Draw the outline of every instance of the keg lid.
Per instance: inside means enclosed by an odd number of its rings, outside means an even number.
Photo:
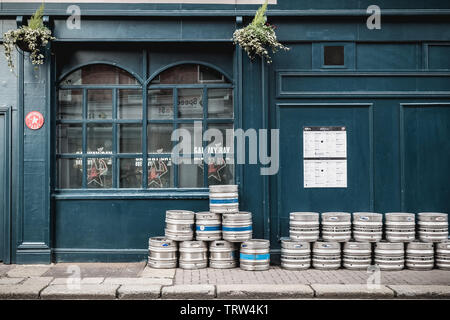
[[[385,213],[385,216],[386,220],[393,221],[406,221],[410,222],[411,221],[415,221],[415,215],[414,213],[398,212],[387,212],[389,213]]]
[[[214,193],[231,192],[237,192],[238,190],[238,185],[213,185],[209,187],[209,188],[210,193]]]
[[[448,221],[448,215],[447,213],[431,212],[420,212],[422,213],[418,213],[418,219],[421,220],[429,221],[444,222]]]
[[[407,250],[416,250],[414,249],[423,250],[433,250],[433,243],[431,243],[415,241],[416,242],[413,242],[407,243]]]
[[[196,220],[201,220],[216,219],[220,219],[221,217],[221,215],[220,214],[206,211],[207,212],[199,212],[195,213]]]
[[[223,221],[224,220],[248,220],[252,218],[252,214],[251,212],[247,212],[241,211],[238,213],[226,213],[222,214]]]
[[[285,240],[281,240],[282,246],[282,247],[287,248],[292,248],[296,249],[305,248],[310,248],[310,244],[311,243],[298,240],[290,239],[283,239]]]
[[[270,242],[269,240],[261,239],[253,239],[245,241],[241,244],[241,248],[248,248],[252,249],[263,248],[263,249],[271,247],[270,246]]]
[[[375,250],[379,249],[382,250],[384,249],[389,250],[404,250],[404,243],[400,242],[389,242],[384,241],[380,242],[377,242],[375,245]]]
[[[227,248],[235,250],[235,243],[230,242],[225,240],[215,240],[210,243],[210,248]]]
[[[438,249],[442,249],[447,250],[445,249],[450,249],[450,242],[448,241],[445,242],[437,243],[437,247]]]
[[[182,241],[180,244],[180,248],[206,248],[206,244],[204,241],[194,240],[192,241]]]
[[[166,217],[170,217],[176,219],[187,219],[191,220],[193,219],[195,214],[193,211],[183,210],[167,210],[166,213]]]
[[[336,242],[326,242],[318,241],[320,242],[315,242],[313,246],[313,249],[325,248],[336,249],[340,249],[340,243]]]
[[[367,250],[371,250],[371,244],[368,242],[346,242],[344,245],[344,250],[349,249],[354,249]]]
[[[361,221],[365,221],[370,222],[368,221],[381,222],[382,220],[382,215],[381,213],[369,212],[354,212],[353,215],[353,220]]]
[[[351,221],[351,214],[347,212],[325,212],[323,213],[322,214],[322,220],[325,221]]]
[[[169,246],[174,244],[174,241],[165,237],[166,236],[156,236],[158,237],[153,237],[149,238],[149,244],[155,244],[163,246]]]

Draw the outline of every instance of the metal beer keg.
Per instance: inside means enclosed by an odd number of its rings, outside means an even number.
[[[164,237],[153,237],[149,239],[149,252],[148,265],[153,268],[177,268],[177,244],[175,241],[168,239]]]
[[[340,243],[336,242],[316,242],[313,244],[312,261],[313,268],[325,270],[329,270],[338,269],[341,267],[341,248]]]
[[[436,255],[435,259],[436,265],[439,269],[446,270],[450,270],[450,242],[444,242],[440,243],[436,243]]]
[[[429,270],[433,269],[434,265],[434,250],[433,243],[419,242],[411,242],[407,244],[406,255],[406,268],[414,270]]]
[[[351,214],[346,212],[326,212],[322,214],[322,237],[324,241],[348,242],[351,238]]]
[[[222,214],[222,235],[223,239],[232,242],[241,242],[252,239],[252,214],[249,212],[240,212],[235,214]]]
[[[316,242],[319,238],[319,225],[320,227],[319,218],[319,213],[315,212],[290,212],[290,228],[289,230],[290,238],[296,240],[310,242]]]
[[[353,231],[353,238],[358,242],[379,242],[382,238],[383,224],[382,220],[383,218],[382,214],[378,213],[364,212],[354,212],[353,215],[353,221],[352,225]]]
[[[196,226],[196,240],[211,241],[216,240],[220,240],[222,236],[221,217],[218,213],[204,212],[198,212],[195,214]]]
[[[404,244],[402,243],[383,242],[379,242],[375,244],[375,264],[379,266],[380,270],[392,271],[399,270],[403,270],[405,262],[404,251]]]
[[[179,263],[179,267],[183,269],[197,269],[206,268],[208,263],[207,254],[207,247],[205,242],[201,241],[185,241],[180,243],[179,250],[180,254]]]
[[[239,213],[238,185],[212,185],[209,189],[210,208],[210,212],[215,213]]]
[[[390,242],[411,242],[415,240],[415,215],[412,213],[406,213],[392,212],[385,214],[385,230],[386,240]]]
[[[343,264],[344,268],[348,269],[357,270],[363,270],[368,268],[371,264],[372,252],[371,247],[371,243],[367,242],[348,242],[344,244],[343,253]]]
[[[444,213],[424,212],[418,214],[418,231],[419,239],[424,242],[443,242],[448,240],[448,214]]]
[[[188,241],[194,239],[194,233],[193,229],[194,223],[194,212],[190,211],[182,210],[167,210],[165,222],[166,222],[165,234],[166,238],[177,241]]]
[[[290,239],[292,240],[282,240],[281,245],[281,268],[291,270],[302,270],[307,269],[311,267],[311,254],[310,243]]]
[[[240,268],[244,270],[251,271],[259,271],[268,270],[270,267],[270,244],[269,240],[257,239],[252,239],[245,242],[241,244],[240,257]]]
[[[217,240],[210,243],[209,251],[210,257],[209,264],[211,268],[222,269],[226,269],[233,268],[237,266],[237,251],[236,244],[223,240]]]

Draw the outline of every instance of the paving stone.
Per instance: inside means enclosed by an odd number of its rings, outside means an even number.
[[[265,285],[251,284],[236,284],[232,285],[217,285],[217,298],[222,299],[289,299],[314,298],[314,291],[308,285],[276,284]]]
[[[161,291],[162,285],[122,285],[118,290],[118,295],[119,299],[134,300],[154,299],[158,299],[161,295]]]
[[[383,285],[376,289],[369,289],[367,285],[355,284],[312,284],[311,286],[315,292],[315,296],[319,298],[346,298],[361,299],[394,298],[394,292],[390,289]]]
[[[139,276],[145,278],[169,278],[174,279],[175,275],[177,269],[159,269],[151,268],[147,266],[143,270]]]
[[[120,285],[110,285],[102,284],[98,285],[90,284],[85,285],[80,285],[79,288],[69,286],[65,285],[51,285],[47,287],[42,291],[40,295],[41,299],[48,299],[59,300],[63,299],[78,300],[87,300],[98,299],[96,300],[105,299],[116,299],[116,292],[119,286]]]
[[[51,277],[33,277],[26,279],[23,283],[23,285],[30,286],[36,285],[39,286],[46,286],[50,284],[53,280],[53,278]]]
[[[187,299],[185,300],[196,299],[211,299],[215,297],[215,285],[173,285],[175,286],[162,287],[161,296],[164,299],[177,299],[182,300]]]
[[[172,279],[164,278],[106,278],[104,281],[105,284],[109,284],[130,285],[170,285],[174,284]]]
[[[0,285],[11,285],[18,284],[23,281],[24,281],[25,278],[13,278],[3,277],[5,278],[0,278]]]
[[[104,277],[137,277],[141,273],[145,266],[145,262],[139,262],[137,263],[60,263],[56,264],[45,273],[44,276],[51,276],[57,278],[62,278],[67,277],[74,273],[69,270],[75,267],[79,268],[81,278]]]
[[[450,298],[450,286],[446,285],[388,285],[388,287],[392,289],[395,293],[396,297],[401,298],[428,298],[426,299],[435,298],[443,298],[447,299]]]
[[[0,277],[2,277],[6,275],[9,270],[13,268],[13,265],[9,265],[3,264],[0,263]]]
[[[50,265],[17,265],[11,269],[7,272],[7,276],[12,278],[15,277],[37,277],[41,276],[45,273],[50,269]]]
[[[20,284],[15,285],[0,285],[0,300],[7,299],[39,299],[39,294],[47,285],[41,284],[43,285],[35,284],[30,285]]]
[[[78,279],[73,278],[69,278],[68,277],[64,278],[55,278],[51,283],[51,285],[59,285],[76,284],[77,280]],[[100,284],[104,281],[104,277],[87,277],[89,278],[84,278],[80,279],[79,283],[82,284]]]

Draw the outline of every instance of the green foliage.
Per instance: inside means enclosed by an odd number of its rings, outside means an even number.
[[[9,67],[12,73],[15,68],[12,59],[12,53],[18,43],[25,44],[28,48],[30,52],[30,59],[33,65],[37,66],[44,64],[44,56],[41,52],[41,48],[46,46],[48,42],[55,39],[51,34],[50,30],[44,26],[43,21],[44,4],[42,4],[38,10],[34,14],[28,22],[28,26],[22,26],[15,30],[10,30],[3,34],[3,45],[5,50],[4,53]]]
[[[267,0],[265,2],[257,11],[254,18],[250,24],[244,28],[236,30],[233,35],[233,40],[235,44],[239,44],[240,47],[246,51],[252,61],[257,55],[266,59],[267,63],[272,63],[268,48],[274,53],[281,49],[287,51],[289,49],[278,42],[274,29],[275,27],[267,23],[266,11],[268,3]]]

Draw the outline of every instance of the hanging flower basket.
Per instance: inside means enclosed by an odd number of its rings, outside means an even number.
[[[281,49],[286,51],[290,49],[278,42],[275,31],[276,27],[267,22],[266,12],[268,4],[266,0],[264,4],[259,8],[252,22],[244,28],[236,30],[233,35],[233,39],[234,43],[239,45],[241,48],[247,52],[249,58],[253,60],[257,56],[259,56],[266,59],[267,63],[273,62],[269,53],[269,49],[274,53]]]
[[[42,18],[44,9],[44,5],[42,5],[35,13],[29,21],[27,26],[22,26],[19,28],[14,30],[10,30],[3,35],[4,40],[3,45],[5,50],[4,53],[10,69],[12,72],[14,69],[14,65],[12,59],[12,54],[15,47],[24,52],[29,52],[31,63],[36,66],[44,64],[44,56],[41,52],[42,48],[46,46],[50,41],[55,39],[52,35],[50,30],[44,26]]]

